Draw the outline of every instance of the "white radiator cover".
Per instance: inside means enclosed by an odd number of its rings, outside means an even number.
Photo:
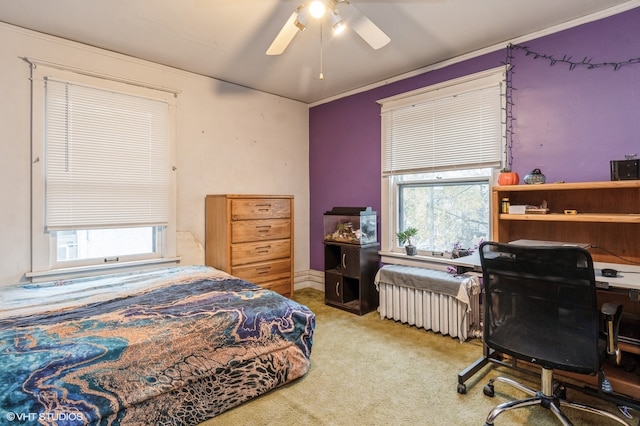
[[[469,291],[469,305],[452,296],[433,292],[427,289],[419,289],[406,287],[380,282],[378,284],[380,302],[378,308],[381,318],[388,318],[446,335],[459,338],[462,343],[470,337],[478,337],[480,333],[480,318],[479,291]]]

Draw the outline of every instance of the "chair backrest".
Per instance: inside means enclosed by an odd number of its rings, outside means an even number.
[[[600,366],[599,333],[599,312],[597,307],[595,279],[592,258],[586,250],[578,247],[554,246],[535,247],[491,242],[485,242],[480,247],[480,256],[483,273],[484,298],[484,340],[489,347],[509,355],[550,368],[589,374],[597,372]]]

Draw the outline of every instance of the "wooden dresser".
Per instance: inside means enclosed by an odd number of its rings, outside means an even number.
[[[277,292],[289,298],[293,295],[293,222],[294,215],[293,196],[285,195],[252,195],[224,194],[222,195],[207,195],[205,201],[205,264],[209,265]]]

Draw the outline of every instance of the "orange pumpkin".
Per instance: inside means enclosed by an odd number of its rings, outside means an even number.
[[[509,172],[501,172],[498,177],[498,184],[501,185],[515,185],[519,184],[519,175],[515,172],[511,171]]]

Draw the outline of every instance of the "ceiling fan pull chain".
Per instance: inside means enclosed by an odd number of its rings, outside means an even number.
[[[321,19],[320,21],[320,69],[319,80],[323,80],[324,79],[323,70],[323,24]]]

